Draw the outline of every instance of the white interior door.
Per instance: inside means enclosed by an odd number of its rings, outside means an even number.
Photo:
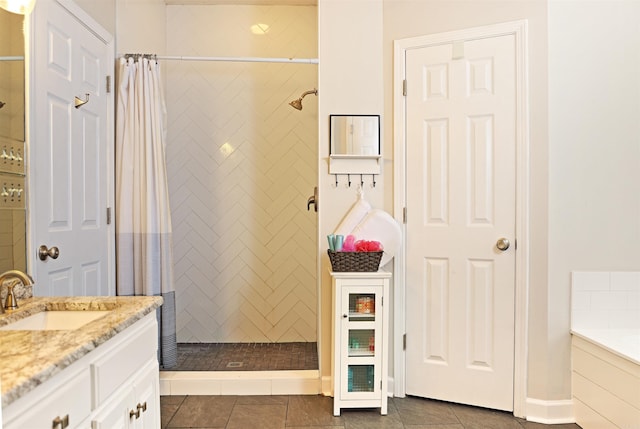
[[[406,394],[505,410],[513,410],[515,258],[516,121],[515,48],[513,34],[462,42],[448,43],[408,50],[405,57],[407,86],[406,107],[406,193],[407,214],[406,237],[406,333]],[[497,243],[502,237],[512,243],[504,250],[506,242]]]
[[[113,176],[108,166],[109,152],[113,146],[109,139],[108,96],[106,92],[106,76],[113,67],[108,43],[91,31],[63,6],[54,0],[42,0],[37,3],[32,23],[35,36],[31,53],[34,76],[32,95],[35,124],[30,144],[31,161],[30,180],[33,195],[30,206],[35,252],[42,245],[60,250],[57,258],[49,257],[43,260],[36,256],[33,269],[36,278],[35,295],[112,295],[114,287],[109,284],[113,228],[107,221],[109,178]],[[76,108],[76,97],[87,102]]]

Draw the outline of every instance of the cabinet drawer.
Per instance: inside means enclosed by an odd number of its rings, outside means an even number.
[[[104,402],[116,389],[131,379],[139,368],[143,366],[151,357],[155,358],[157,351],[157,332],[155,314],[150,314],[131,328],[131,332],[120,340],[113,346],[111,350],[93,362],[91,366],[95,396],[94,409]]]
[[[50,428],[63,427],[54,425],[55,418],[68,419],[68,428],[77,428],[91,412],[91,381],[89,368],[86,368],[58,385],[53,392],[49,390],[40,392],[36,389],[30,393],[28,402],[32,402],[28,408],[20,411],[18,416],[7,423],[4,429],[23,429]]]

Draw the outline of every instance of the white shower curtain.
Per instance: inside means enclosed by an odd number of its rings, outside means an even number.
[[[120,59],[118,82],[116,122],[116,216],[117,280],[116,286],[118,295],[161,295],[165,302],[158,312],[160,332],[159,339],[159,362],[162,367],[169,368],[176,364],[177,356],[175,313],[175,294],[173,273],[172,234],[166,170],[165,150],[166,132],[164,128],[166,113],[159,66],[155,60],[141,56]]]

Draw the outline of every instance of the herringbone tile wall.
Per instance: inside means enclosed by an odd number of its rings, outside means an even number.
[[[25,124],[24,117],[25,106],[24,99],[24,60],[2,60],[0,64],[0,102],[6,103],[0,110],[0,136],[19,141],[24,141],[25,134],[24,129]],[[23,16],[5,11],[0,9],[0,52],[0,57],[24,57]]]
[[[313,96],[305,98],[303,111],[296,111],[287,103],[317,85],[317,66],[303,64],[245,63],[175,61],[165,63],[168,122],[167,163],[174,238],[178,342],[291,342],[316,341],[316,213],[307,211],[306,201],[317,181],[317,148],[318,142],[317,99]],[[317,11],[315,7],[297,6],[171,6],[167,7],[168,55],[196,56],[317,57]],[[262,35],[253,34],[250,27],[257,23],[269,25],[269,31]]]

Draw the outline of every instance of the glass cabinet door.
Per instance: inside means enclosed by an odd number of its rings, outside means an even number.
[[[341,388],[345,397],[358,398],[364,398],[377,395],[380,390],[380,352],[375,346],[380,343],[382,338],[380,317],[376,316],[381,313],[379,300],[382,293],[375,287],[343,287],[342,300],[343,312],[342,316],[341,341],[343,353],[343,361],[341,367],[343,381]]]

